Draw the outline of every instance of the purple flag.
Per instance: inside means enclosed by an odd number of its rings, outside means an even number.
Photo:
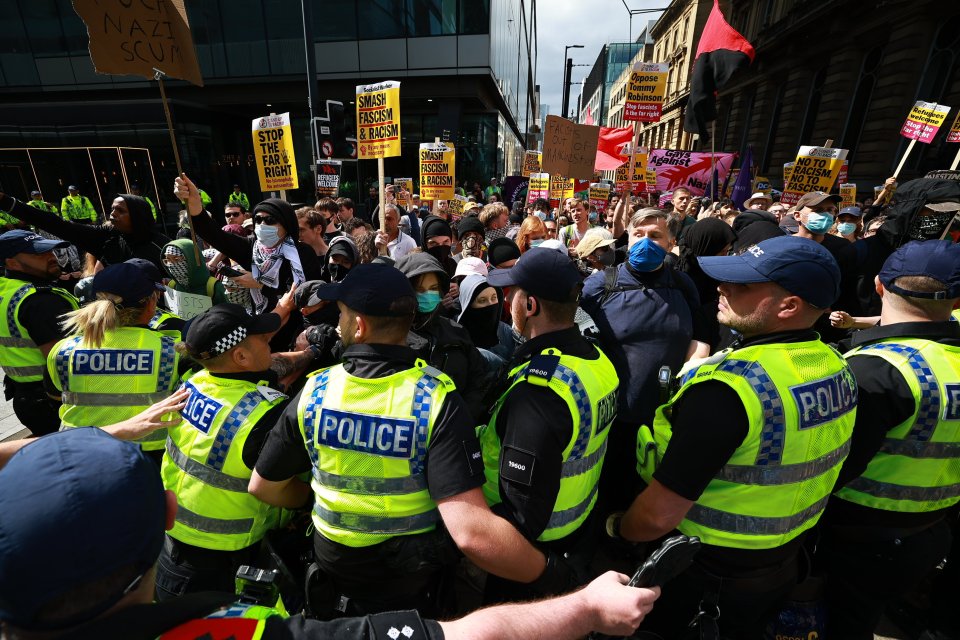
[[[731,194],[731,198],[738,210],[742,211],[744,206],[744,202],[751,197],[752,179],[752,148],[748,147],[741,164],[739,173]]]

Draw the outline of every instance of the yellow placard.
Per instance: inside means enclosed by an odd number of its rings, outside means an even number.
[[[443,199],[448,200],[453,198],[455,185],[455,153],[454,144],[447,142],[438,143],[421,143],[419,149],[420,183],[420,195],[423,200]]]
[[[950,106],[918,101],[911,110],[901,130],[901,135],[910,139],[914,139],[926,144],[930,144],[949,113]]]
[[[656,167],[648,166],[645,173],[646,184],[648,193],[652,193],[656,191],[657,178]]]
[[[783,165],[783,182],[785,188],[788,183],[794,167],[794,162],[788,162]]]
[[[536,151],[526,151],[524,155],[522,170],[521,176],[528,177],[535,173],[540,173],[541,170],[542,154]]]
[[[289,112],[256,118],[252,122],[252,131],[253,145],[261,190],[265,192],[294,189],[298,188],[298,179],[290,123]]]
[[[856,190],[857,192],[856,184],[849,183],[839,185],[839,190],[841,198],[841,208],[852,206],[854,206],[856,202]]]
[[[538,199],[549,199],[550,195],[550,175],[546,173],[534,173],[530,175],[530,180],[528,186],[528,202],[532,203]]]
[[[462,218],[465,205],[467,202],[467,198],[456,193],[454,197],[448,201],[448,213],[450,220],[457,222]]]
[[[669,65],[665,62],[657,63],[638,62],[632,69],[627,89],[627,93],[622,115],[624,121],[658,122],[661,117],[666,88]]]
[[[356,90],[356,111],[358,159],[371,159],[401,156],[400,101],[399,96],[400,82],[386,81],[370,85],[357,85]]]
[[[951,143],[960,142],[960,112],[954,120],[947,137],[946,141]]]
[[[632,190],[636,193],[646,191],[647,159],[647,151],[644,149],[634,154],[634,172],[632,180],[633,184]],[[626,183],[631,180],[628,179],[630,162],[629,161],[616,168],[614,181],[616,190],[621,191],[626,190]]]
[[[588,198],[589,204],[594,205],[598,212],[603,213],[606,209],[610,194],[610,185],[605,183],[591,183],[588,190]]]
[[[402,196],[401,193],[407,193],[412,194],[413,190],[413,178],[394,178],[392,183],[394,186],[394,195],[397,205],[405,208],[411,204],[407,196]]]
[[[770,196],[772,190],[772,186],[768,178],[761,176],[757,176],[754,181],[753,186],[753,193],[760,192]]]
[[[573,178],[566,178],[562,176],[558,176],[550,175],[550,182],[549,199],[558,199],[562,201],[568,198],[573,197],[574,193],[574,182]]]
[[[816,191],[830,192],[837,178],[848,151],[844,149],[832,148],[823,148],[811,146],[802,146],[799,150],[787,185],[781,198],[781,202],[794,206],[803,194]]]

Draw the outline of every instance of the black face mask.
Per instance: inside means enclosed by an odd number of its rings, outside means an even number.
[[[468,308],[459,321],[470,334],[476,347],[489,348],[498,345],[497,329],[499,321],[499,304],[494,304],[478,309]]]
[[[328,272],[330,276],[331,282],[340,283],[350,271],[350,267],[331,262],[328,266]]]
[[[440,264],[445,266],[450,257],[450,251],[451,247],[448,245],[441,245],[428,248],[426,252],[436,258],[440,263]]]

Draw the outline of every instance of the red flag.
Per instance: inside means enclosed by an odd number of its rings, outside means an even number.
[[[601,127],[599,136],[595,166],[595,170],[611,170],[623,165],[626,159],[620,155],[620,148],[625,144],[630,143],[633,135],[633,126],[618,128]]]
[[[584,124],[593,126],[595,123],[591,113],[591,108],[587,107],[585,120]]]

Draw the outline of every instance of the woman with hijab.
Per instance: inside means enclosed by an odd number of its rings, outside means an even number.
[[[510,326],[500,320],[504,303],[502,290],[487,283],[486,275],[467,275],[460,284],[460,301],[461,311],[456,320],[468,331],[474,344],[487,360],[492,373],[497,373],[504,364],[510,360],[515,347]]]
[[[702,314],[705,322],[706,336],[713,351],[720,342],[720,327],[717,317],[719,294],[717,290],[718,283],[707,275],[701,268],[698,257],[727,255],[738,236],[733,229],[720,218],[704,218],[689,227],[679,244],[678,270],[685,272],[695,284],[700,298]]]

